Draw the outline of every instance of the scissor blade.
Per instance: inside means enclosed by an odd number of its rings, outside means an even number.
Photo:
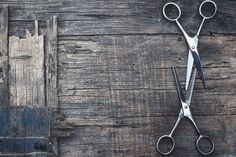
[[[194,59],[192,55],[191,50],[189,50],[188,57],[187,67],[186,82],[185,87],[186,91],[187,91],[190,80],[190,79],[192,72],[194,61]]]
[[[193,70],[190,81],[186,94],[186,101],[190,107],[192,95],[195,81],[196,75],[196,71],[197,73],[196,68],[193,68]]]
[[[194,62],[198,72],[200,78],[203,82],[205,88],[207,88],[207,86],[205,78],[203,72],[203,68],[202,63],[200,57],[197,52],[193,51],[192,50],[192,55],[194,59]]]
[[[180,84],[178,77],[176,73],[176,68],[174,67],[172,67],[173,74],[174,76],[177,89],[177,91],[180,102],[183,102],[184,100],[183,92],[182,92]]]

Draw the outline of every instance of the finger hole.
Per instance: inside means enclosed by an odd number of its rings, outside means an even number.
[[[196,144],[197,146],[198,151],[203,155],[208,155],[212,153],[214,149],[214,142],[207,136],[203,136],[201,135],[198,139]]]
[[[174,148],[175,144],[175,143],[174,139],[170,136],[169,135],[165,135],[161,137],[160,137],[157,142],[157,149],[161,154],[166,155],[170,154]]]
[[[179,7],[176,3],[170,2],[166,4],[165,4],[163,8],[163,14],[165,17],[167,19],[171,21],[175,21],[178,20],[178,19],[181,15],[181,11]]]
[[[216,13],[217,9],[217,7],[215,3],[216,2],[214,2],[210,0],[207,0],[205,1],[200,5],[199,10],[200,15],[205,18],[208,19],[212,18]]]

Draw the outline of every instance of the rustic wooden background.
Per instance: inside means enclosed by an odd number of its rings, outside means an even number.
[[[183,88],[186,71],[187,47],[185,40],[176,25],[164,19],[162,15],[162,6],[169,1],[159,0],[26,0],[22,1],[16,0],[1,0],[0,5],[9,4],[9,35],[25,37],[25,28],[34,33],[34,19],[39,20],[40,33],[44,33],[47,19],[55,14],[58,18],[58,77],[59,111],[64,116],[67,126],[64,130],[73,129],[69,136],[59,138],[59,157],[161,157],[155,147],[157,139],[162,135],[168,133],[173,126],[180,108],[177,97],[175,84],[171,71],[171,66],[176,66]],[[211,136],[215,143],[215,150],[211,157],[236,157],[236,99],[235,95],[236,79],[236,1],[230,0],[215,0],[218,6],[218,11],[215,17],[205,23],[200,39],[199,50],[205,69],[206,78],[208,83],[208,90],[203,89],[201,81],[197,78],[192,103],[192,111],[197,124],[204,134]],[[195,147],[195,142],[197,135],[194,129],[188,121],[183,121],[175,133],[176,148],[169,157],[179,157],[184,156],[195,157],[200,156]],[[181,23],[188,33],[193,34],[197,31],[201,18],[198,12],[199,4],[203,1],[193,0],[173,0],[181,6],[182,12]]]

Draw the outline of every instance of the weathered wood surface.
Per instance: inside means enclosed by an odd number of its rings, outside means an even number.
[[[9,100],[8,82],[8,6],[6,5],[4,5],[2,11],[0,23],[0,106],[4,106],[8,104]]]
[[[135,114],[127,109],[133,109],[133,105],[149,106],[154,115],[159,114],[176,115],[178,108],[172,106],[176,106],[176,89],[170,66],[177,66],[182,86],[184,83],[186,70],[187,52],[184,39],[180,41],[181,36],[172,35],[150,36],[130,36],[109,36],[93,37],[61,38],[58,51],[59,55],[59,64],[60,104],[61,109],[80,109],[79,114],[86,114],[81,109],[85,110],[95,107],[94,110],[98,108],[102,109],[102,116],[105,113],[112,115],[111,111],[107,109],[105,104],[114,103],[114,108],[119,107],[123,116],[127,111],[127,115]],[[199,45],[199,51],[205,67],[205,72],[208,85],[208,90],[204,90],[201,82],[198,78],[194,91],[193,104],[198,103],[192,106],[193,110],[199,108],[195,114],[204,115],[215,115],[224,113],[227,114],[227,110],[222,110],[228,103],[228,97],[232,97],[235,91],[234,86],[234,64],[236,37],[232,36],[203,36]]]
[[[91,0],[44,0],[36,1],[30,0],[26,1],[6,0],[0,2],[0,5],[8,4],[11,6],[10,11],[11,20],[9,25],[13,26],[10,30],[11,35],[12,34],[24,33],[25,28],[31,28],[32,26],[28,19],[35,19],[35,17],[40,20],[46,21],[48,17],[56,15],[60,18],[58,31],[59,35],[91,35],[114,34],[151,34],[174,33],[180,33],[177,27],[172,22],[167,22],[162,15],[162,7],[166,1],[162,0],[144,0],[146,1],[138,0]],[[215,0],[218,6],[218,11],[216,17],[209,22],[207,27],[204,27],[203,34],[209,34],[210,32],[217,33],[222,33],[229,34],[236,33],[235,24],[236,26],[235,9],[236,2],[231,0]],[[184,28],[188,29],[188,32],[195,33],[200,23],[201,18],[198,12],[198,8],[201,1],[193,0],[194,1],[184,0],[175,0],[181,7],[183,16],[181,17],[180,21]]]
[[[57,17],[53,15],[47,22],[46,42],[45,65],[45,71],[46,75],[45,78],[46,94],[45,92],[46,98],[46,105],[48,108],[52,108],[56,111],[58,111],[58,91],[57,72],[57,59],[58,61],[57,54]],[[50,156],[55,157],[59,156],[58,141],[58,140],[57,136],[53,135],[51,135],[51,147]],[[57,120],[55,116],[54,119],[54,123],[52,123],[54,129],[56,124],[55,120],[56,121]]]
[[[73,122],[76,128],[76,135],[61,140],[60,148],[62,156],[162,156],[155,150],[155,143],[158,137],[169,132],[174,123],[180,108],[173,76],[170,66],[177,66],[182,85],[184,86],[185,75],[186,71],[187,49],[185,42],[181,36],[175,35],[132,35],[120,36],[60,37],[58,51],[59,55],[59,82],[60,88],[59,99],[60,109],[65,115],[69,122]],[[217,35],[215,36],[202,36],[199,46],[199,50],[205,67],[205,72],[209,89],[205,90],[200,80],[198,78],[193,95],[192,108],[194,117],[201,130],[212,137],[216,145],[216,149],[212,156],[235,156],[235,141],[231,138],[236,136],[235,127],[230,123],[235,123],[235,64],[236,36],[227,36]],[[196,150],[194,144],[197,137],[196,133],[189,122],[184,122],[178,129],[175,134],[177,146],[175,151],[169,156],[188,156],[193,157],[200,156]]]
[[[1,72],[2,83],[4,87],[2,97],[6,97],[7,100],[1,102],[5,106],[9,105],[13,107],[0,108],[0,116],[2,120],[0,132],[0,156],[31,156],[44,157],[49,156],[53,157],[58,156],[58,150],[57,135],[51,135],[53,129],[58,127],[54,121],[54,112],[56,115],[58,108],[57,81],[57,22],[55,16],[48,21],[46,37],[46,41],[44,42],[44,35],[39,35],[39,25],[38,20],[35,20],[34,27],[34,35],[31,35],[30,31],[26,28],[26,35],[21,37],[13,35],[9,37],[9,53],[5,49],[8,44],[8,36],[7,32],[8,26],[6,23],[8,18],[7,7],[4,6],[2,16],[5,21],[2,20],[1,32],[6,33],[1,36],[1,53],[3,54],[1,67],[8,67]],[[27,106],[20,108],[15,106]],[[10,102],[8,103],[8,97],[10,98]]]
[[[49,149],[49,138],[52,118],[53,116],[49,110],[45,108],[37,108],[17,107],[0,107],[0,120],[1,124],[0,135],[0,156],[3,157],[10,156],[14,157],[14,154],[18,156],[42,156],[46,157]]]
[[[64,114],[64,118],[67,125],[56,133],[61,135],[65,132],[74,128],[74,134],[69,133],[59,140],[60,157],[66,157],[116,157],[120,156],[133,157],[160,157],[155,148],[157,138],[169,132],[175,121],[180,108],[173,78],[170,67],[176,65],[183,88],[186,70],[187,47],[182,35],[174,23],[166,21],[162,15],[162,7],[166,1],[160,0],[126,0],[112,0],[108,1],[100,0],[47,0],[37,1],[33,0],[23,1],[7,0],[0,2],[0,6],[6,4],[10,5],[10,34],[24,36],[26,27],[30,32],[34,32],[33,21],[35,17],[40,20],[40,26],[39,32],[45,33],[46,21],[50,16],[57,15],[58,19],[58,74],[58,84],[60,112]],[[203,89],[199,79],[197,79],[196,87],[193,94],[192,109],[194,117],[202,132],[212,137],[216,145],[216,151],[210,156],[219,157],[235,156],[236,118],[235,96],[236,56],[235,18],[236,12],[235,7],[236,1],[227,0],[223,1],[217,0],[218,11],[215,17],[204,25],[199,47],[199,51],[205,66],[205,72],[209,88],[208,90]],[[177,157],[186,156],[193,157],[200,156],[194,145],[197,138],[196,132],[188,121],[183,121],[174,134],[177,146],[175,150],[170,156]],[[198,13],[198,7],[201,1],[178,0],[177,3],[181,5],[183,15],[180,21],[184,28],[190,33],[195,33],[201,19]]]
[[[57,54],[57,18],[58,17],[54,16],[49,20],[48,19],[47,24],[46,47],[46,54],[45,58],[46,62],[45,64],[46,78],[46,105],[49,107],[54,108],[58,108],[58,95],[57,76],[57,59],[58,61]]]
[[[33,35],[26,29],[26,38],[22,38],[15,36],[9,36],[9,63],[10,67],[9,74],[10,101],[10,106],[45,106],[45,94],[44,71],[44,36],[38,34],[38,21],[35,21],[35,34]]]

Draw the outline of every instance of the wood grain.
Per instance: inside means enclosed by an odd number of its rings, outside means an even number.
[[[11,14],[10,29],[10,34],[15,34],[24,33],[24,29],[32,27],[29,21],[36,18],[45,22],[44,26],[46,27],[46,22],[49,17],[55,15],[59,17],[58,26],[58,34],[71,36],[78,35],[128,34],[160,34],[167,33],[180,34],[179,30],[175,24],[167,21],[162,14],[162,8],[166,1],[160,0],[131,0],[127,1],[121,0],[75,0],[44,0],[40,1],[28,0],[27,2],[10,0],[0,2],[1,5],[8,4],[11,6],[10,10]],[[235,8],[236,2],[231,0],[215,0],[218,7],[218,12],[214,18],[206,22],[202,34],[216,34],[236,34],[235,26],[236,24],[235,15]],[[203,1],[192,0],[194,1],[184,0],[173,0],[180,5],[182,11],[182,15],[180,22],[187,31],[189,33],[196,33],[201,20],[201,17],[198,12],[199,5]]]
[[[54,17],[47,21],[47,34],[46,43],[47,41],[46,48],[46,54],[45,58],[46,62],[45,64],[46,70],[45,68],[46,74],[46,96],[47,100],[46,101],[46,105],[52,108],[58,108],[58,97],[57,78],[57,19],[54,15]]]
[[[46,94],[46,106],[51,109],[53,108],[55,112],[59,110],[58,101],[58,91],[57,72],[57,59],[58,61],[57,54],[57,18],[58,17],[54,16],[47,21],[47,30],[46,39],[45,68],[46,74],[45,79],[46,91],[45,96]],[[49,156],[52,157],[57,157],[59,154],[59,149],[58,140],[57,136],[53,135],[49,135],[52,137],[50,138],[51,150]],[[52,123],[52,128],[56,128],[56,119],[54,116],[54,123]]]
[[[4,5],[2,11],[0,23],[1,23],[0,27],[0,106],[5,106],[9,105],[9,99],[8,82],[8,6],[6,5]]]
[[[170,67],[177,66],[177,71],[180,77],[182,87],[184,88],[186,70],[187,48],[184,38],[175,24],[167,21],[162,15],[162,8],[166,1],[160,0],[130,0],[126,1],[120,0],[43,0],[39,1],[31,0],[24,1],[12,0],[0,1],[0,7],[8,3],[10,12],[9,32],[11,36],[25,37],[27,28],[31,33],[35,32],[33,20],[38,19],[40,23],[39,34],[47,34],[47,21],[55,14],[58,18],[58,67],[53,67],[59,71],[53,75],[53,80],[58,79],[59,118],[53,117],[57,120],[53,125],[52,133],[59,138],[59,157],[119,157],[123,156],[130,157],[161,157],[155,147],[157,138],[169,132],[175,121],[180,108],[177,96],[176,89]],[[236,1],[227,0],[223,1],[215,0],[219,10],[214,18],[206,22],[203,28],[199,45],[199,50],[204,66],[208,86],[207,90],[203,89],[201,81],[197,78],[196,86],[193,94],[192,109],[194,117],[202,132],[212,137],[216,145],[216,151],[210,156],[219,157],[235,156],[236,109],[235,105],[236,57],[235,17],[236,13],[235,7]],[[177,146],[170,156],[177,157],[185,156],[194,157],[201,156],[195,148],[196,132],[188,121],[183,121],[174,134]],[[199,4],[203,1],[174,0],[181,6],[182,15],[180,22],[189,34],[193,35],[197,30],[201,20],[198,11]],[[55,48],[49,50],[55,59]],[[53,98],[52,104],[47,103],[47,107],[56,104]],[[55,45],[54,36],[49,37]],[[48,65],[48,56],[44,59]],[[55,88],[55,82],[51,83]]]
[[[35,21],[35,34],[32,36],[30,32],[26,29],[26,38],[20,38],[16,36],[10,36],[9,41],[9,56],[10,72],[9,70],[10,75],[9,79],[10,97],[10,105],[13,106],[45,106],[45,94],[44,71],[44,36],[38,34],[38,21]]]
[[[42,155],[46,156],[47,152],[49,148],[48,142],[49,142],[50,127],[51,121],[53,116],[49,110],[45,108],[37,108],[19,107],[13,106],[15,107],[1,107],[0,110],[1,127],[0,134],[0,152],[1,152],[0,156],[4,156],[23,155],[29,156],[30,155]]]
[[[177,69],[183,89],[185,80],[187,53],[187,48],[182,36],[178,35],[109,35],[107,36],[86,36],[60,37],[58,49],[59,57],[59,103],[61,111],[65,116],[67,121],[71,122],[75,128],[75,134],[69,138],[64,138],[60,140],[60,146],[61,156],[136,156],[162,156],[156,152],[155,143],[158,137],[169,132],[174,123],[180,108],[178,101],[177,93],[171,69],[172,66],[177,66]],[[209,89],[205,90],[200,80],[197,78],[191,107],[195,119],[200,129],[206,134],[211,136],[216,144],[216,150],[212,156],[230,156],[236,153],[233,148],[235,142],[227,136],[235,136],[235,128],[229,126],[234,122],[235,114],[234,106],[235,80],[235,48],[236,40],[235,36],[214,35],[216,36],[201,36],[199,46],[199,50],[203,63]],[[196,132],[188,121],[184,121],[179,127],[175,134],[177,146],[175,151],[169,156],[188,156],[193,157],[200,156],[196,150],[194,143],[197,137]]]
[[[169,131],[172,127],[176,119],[176,116],[169,116],[165,117],[159,116],[156,117],[125,117],[119,119],[121,125],[117,126],[95,126],[97,125],[90,126],[78,127],[76,131],[78,133],[71,138],[63,139],[61,147],[62,156],[121,156],[139,157],[143,156],[158,157],[162,157],[155,149],[156,141],[161,135],[169,133]],[[214,152],[211,156],[217,157],[235,155],[235,149],[230,145],[234,145],[231,138],[235,136],[235,127],[227,127],[234,124],[235,116],[222,116],[221,118],[216,116],[195,116],[195,119],[198,125],[204,134],[210,135],[214,140],[216,148]],[[195,142],[197,138],[196,132],[188,121],[183,121],[177,129],[174,135],[176,142],[176,148],[170,156],[172,157],[181,156],[188,156],[192,157],[201,156],[195,148]],[[126,124],[122,123],[123,121],[127,122]],[[86,135],[85,137],[80,135]]]

